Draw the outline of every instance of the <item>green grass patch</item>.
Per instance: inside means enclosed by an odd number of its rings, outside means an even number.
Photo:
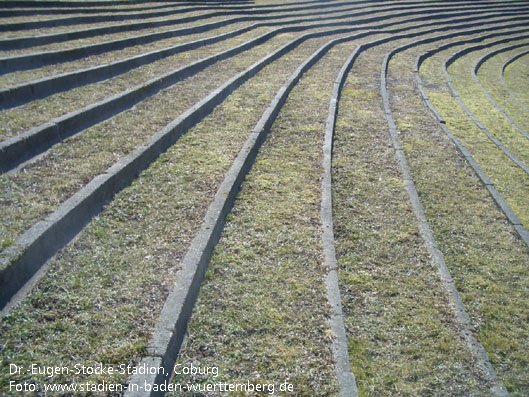
[[[518,49],[505,52],[499,54],[486,61],[481,67],[478,72],[478,78],[480,82],[486,89],[500,107],[520,128],[529,134],[529,114],[526,110],[511,94],[501,82],[501,69],[504,63],[514,56],[522,51],[527,51],[529,48],[529,47],[522,47],[522,50]]]
[[[437,241],[480,338],[500,379],[512,395],[527,395],[527,360],[524,355],[528,332],[527,323],[520,319],[526,318],[529,280],[525,270],[529,261],[529,253],[472,170],[432,119],[412,85],[413,77],[410,70],[399,70],[403,84],[394,86],[392,90],[401,91],[403,100],[394,104],[397,122],[424,207]],[[486,143],[479,144],[482,137],[448,92],[448,88],[441,78],[440,68],[446,53],[425,62],[420,72],[425,84],[440,87],[436,90],[428,89],[428,96],[444,117],[451,132],[463,141],[490,176],[502,183],[506,180],[515,187],[518,180],[508,173],[508,159],[501,157],[493,147]],[[494,163],[486,163],[487,159],[495,159]],[[409,122],[410,117],[416,120],[413,124]],[[503,179],[498,178],[503,171]]]
[[[529,54],[527,54],[512,63],[506,67],[505,72],[505,80],[508,86],[515,94],[525,105],[529,107],[529,89],[528,85],[529,75],[528,71],[529,67]]]
[[[445,291],[442,287],[437,268],[430,258],[419,234],[417,222],[402,180],[388,133],[388,128],[381,104],[379,80],[382,60],[388,49],[398,46],[402,41],[380,46],[361,55],[353,67],[343,91],[336,133],[333,167],[335,235],[342,297],[351,364],[356,377],[360,395],[444,395],[448,392],[461,395],[486,393],[481,376],[473,367],[473,362],[461,337]]]
[[[474,51],[458,59],[449,67],[448,71],[454,85],[460,97],[474,115],[485,127],[494,136],[512,153],[525,164],[529,166],[529,140],[518,132],[514,127],[489,100],[482,89],[472,76],[472,72],[478,60],[484,55],[499,47],[493,47],[478,51]],[[515,41],[508,44],[515,44],[518,42]]]
[[[453,134],[461,140],[463,144],[471,153],[480,166],[487,174],[526,227],[529,225],[529,198],[526,193],[529,186],[529,178],[522,170],[509,160],[507,156],[490,141],[486,136],[472,121],[466,114],[457,101],[446,88],[442,70],[442,65],[447,55],[453,53],[454,48],[446,52],[442,52],[435,56],[425,61],[421,68],[421,75],[426,84],[445,87],[445,90],[438,90],[426,89],[431,101],[447,122],[447,126]]]

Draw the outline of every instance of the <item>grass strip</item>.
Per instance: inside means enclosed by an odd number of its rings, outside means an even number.
[[[247,83],[237,90],[206,119],[191,130],[136,180],[132,185],[121,192],[108,206],[81,234],[77,240],[62,250],[52,262],[46,275],[31,294],[20,306],[13,309],[1,322],[2,341],[0,351],[2,358],[2,376],[8,373],[5,366],[14,361],[26,366],[32,363],[73,365],[79,363],[94,365],[100,362],[107,364],[134,363],[144,352],[155,320],[170,288],[178,275],[178,264],[199,224],[216,189],[247,136],[283,81],[314,47],[322,44],[320,39],[307,42],[309,47],[295,51],[265,68]],[[44,381],[45,377],[30,378],[26,373],[16,380]],[[126,375],[104,381],[126,382]],[[1,383],[4,391],[11,379],[3,377]],[[66,376],[55,381],[70,381]],[[89,379],[96,381],[96,376]]]
[[[333,172],[335,233],[340,282],[351,364],[356,377],[360,395],[393,395],[397,393],[416,395],[450,393],[465,395],[478,391],[486,396],[486,382],[475,369],[473,361],[458,330],[446,291],[442,288],[437,268],[432,262],[422,240],[388,134],[380,96],[380,69],[384,55],[390,49],[406,41],[400,40],[365,51],[355,63],[343,91],[335,137]]]
[[[182,16],[178,10],[152,10],[140,12],[128,13],[120,13],[119,8],[114,10],[101,13],[94,13],[87,15],[80,12],[68,15],[9,16],[0,18],[0,24],[3,24],[1,30],[10,32],[35,28],[52,28],[58,26],[69,26],[81,24],[85,24],[90,25],[94,23],[104,22],[108,23],[117,22],[130,22],[154,19],[157,18],[173,18],[176,16],[185,21],[190,21],[190,18],[197,17],[204,15],[211,15],[211,10],[206,9],[198,10],[189,10],[188,15]]]
[[[131,12],[140,11],[145,11],[168,8],[179,9],[178,6],[164,5],[156,5],[154,3],[141,7],[135,7],[130,5],[132,4],[115,5],[111,8],[83,7],[84,8],[68,7],[62,7],[57,4],[42,4],[43,7],[33,4],[8,4],[5,2],[0,14],[3,17],[41,17],[45,18],[51,15],[63,14],[67,15],[72,14],[94,14],[115,11]]]
[[[82,59],[88,56],[95,56],[113,51],[125,50],[138,45],[143,45],[157,41],[169,37],[175,37],[182,36],[216,28],[226,26],[227,20],[220,18],[208,24],[199,26],[188,24],[171,31],[131,37],[110,41],[98,42],[83,46],[77,46],[73,48],[65,50],[49,51],[38,52],[27,54],[8,56],[0,59],[1,70],[1,74],[3,74],[37,68],[46,65],[58,64]],[[240,18],[237,22],[245,21],[245,18]]]
[[[267,21],[276,21],[275,24],[283,22],[284,17],[290,17],[288,18],[299,17],[306,15],[304,14],[300,14],[292,13],[287,15],[283,16],[278,20],[271,17],[253,18],[248,17],[231,19],[225,21],[231,24],[242,20],[246,23],[249,21],[253,21],[257,20],[266,22]],[[318,18],[305,18],[292,21],[284,21],[285,24],[300,23],[300,21],[305,20],[313,22],[320,22],[323,20],[318,15]],[[323,18],[328,20],[344,18],[348,19],[350,17],[349,13],[336,16]],[[358,14],[357,19],[371,12],[375,12],[368,9],[368,10]],[[88,43],[97,44],[97,38],[85,39],[90,41]],[[11,75],[15,76],[19,73],[22,73],[22,77],[25,73],[27,74],[28,72],[17,72]],[[137,50],[140,46],[133,47]],[[134,49],[125,49],[124,51],[128,50],[131,51]],[[212,24],[205,24],[204,27]],[[58,73],[52,70],[51,73]],[[57,65],[60,69],[61,65]],[[268,22],[273,24],[275,22]],[[228,25],[228,30],[230,30]]]
[[[206,38],[201,38],[183,43],[145,52],[139,55],[108,63],[104,63],[93,67],[41,78],[12,86],[0,91],[0,106],[5,109],[14,107],[64,91],[115,77],[134,69],[180,53],[193,50],[227,40],[261,27],[257,25],[243,25],[234,30],[220,33]],[[28,92],[34,94],[29,98]]]
[[[97,66],[102,63],[109,63],[118,59],[123,59],[126,57],[136,56],[153,49],[160,49],[190,40],[203,38],[203,32],[192,35],[185,34],[185,38],[176,38],[160,40],[144,45],[138,45],[113,52],[109,54],[102,54],[85,57],[80,60],[62,63],[51,66],[45,66],[40,68],[36,71],[22,71],[14,72],[0,77],[0,84],[7,86],[15,85],[35,78],[35,72],[39,78],[73,71],[81,67]],[[242,19],[247,20],[249,18],[240,18],[230,20],[229,25],[213,30],[216,34],[224,33],[240,27],[248,25],[248,21],[244,22],[234,23]],[[284,21],[284,25],[289,25],[303,23],[303,21],[316,22],[321,22],[321,18],[299,18],[294,20]],[[258,25],[264,25],[275,26],[281,23],[271,18],[260,18],[263,22]],[[357,20],[357,18],[349,18],[347,14],[334,17],[328,17],[323,19],[342,19],[345,24],[348,19]],[[88,39],[90,44],[96,44],[98,39]],[[292,14],[293,19],[297,14]]]
[[[472,74],[475,65],[480,58],[495,47],[488,47],[482,50],[473,51],[466,55],[457,59],[447,69],[454,87],[462,100],[471,112],[483,125],[489,132],[494,137],[510,152],[526,166],[525,170],[529,172],[529,142],[526,137],[520,134],[516,129],[489,100],[479,85],[474,79]],[[518,33],[509,44],[523,43],[528,40],[515,40]],[[495,42],[490,42],[491,45]]]
[[[359,2],[346,2],[343,1],[332,4],[320,4],[307,7],[306,3],[301,7],[295,7],[285,8],[285,3],[277,4],[277,10],[272,9],[263,11],[262,8],[267,6],[263,3],[256,7],[244,7],[239,9],[246,15],[250,15],[254,21],[272,16],[284,18],[289,16],[285,12],[298,14],[304,16],[320,16],[322,11],[328,14],[333,14],[343,12],[349,13],[352,11],[361,10],[372,7],[380,7],[376,4],[364,4],[358,6]],[[55,31],[60,32],[71,28],[67,26],[61,26],[57,27],[50,27],[46,30],[53,32]],[[90,28],[93,26],[105,27],[103,22],[98,24],[77,24],[77,27]],[[39,33],[39,29],[24,30],[37,36]],[[164,21],[168,20],[166,17],[160,17],[158,21]],[[174,25],[179,19],[169,20]],[[9,35],[17,35],[18,32],[9,32]],[[398,3],[389,3],[389,6],[393,6]],[[222,15],[233,15],[233,13],[225,13]],[[311,8],[318,9],[317,11],[311,10]],[[138,29],[135,25],[132,29]],[[260,13],[264,15],[256,15]],[[326,8],[333,8],[329,10]],[[2,34],[0,31],[0,38]]]
[[[30,118],[27,117],[28,113],[28,107],[20,107],[12,112],[16,114],[8,113],[4,113],[4,117],[8,120],[4,123],[6,125],[5,129],[8,129],[8,127],[13,126],[15,130],[12,134],[7,133],[3,136],[9,136],[14,135],[17,131],[27,129],[30,124]],[[36,113],[39,119],[38,123],[43,121],[46,116],[49,121],[49,119],[63,112],[67,112],[73,105],[74,106],[68,97],[63,100],[71,105],[69,109],[68,104],[58,104],[54,102],[53,109],[57,109],[56,115],[45,116],[46,112],[40,111],[40,108],[44,107],[46,110],[46,102],[36,102],[31,106],[32,108],[39,107],[39,111]],[[47,81],[46,79],[42,80],[33,80],[37,84],[35,87],[28,85],[22,85],[11,88],[14,89],[20,88],[25,90],[23,92],[35,89],[35,94],[40,96],[46,94],[44,92],[40,93],[42,83]],[[77,104],[79,103],[81,98],[101,98],[107,95],[104,91],[97,95],[92,92],[91,91],[88,95],[84,95],[83,91],[72,91],[72,95],[76,95],[75,102]],[[78,80],[84,78],[84,74],[82,77],[77,77],[73,78],[73,76],[81,76],[74,71],[70,74],[66,73],[61,76],[68,79],[66,79],[68,83],[64,86],[70,88],[67,86],[73,84],[80,85],[84,83]],[[326,26],[330,27],[336,24],[329,23],[331,24],[317,24],[312,27],[315,29],[319,27],[320,30]],[[290,27],[287,29],[295,29],[306,30],[310,29],[310,24],[309,26],[305,25],[305,26]],[[3,94],[6,95],[5,101],[9,103],[5,106],[10,106],[11,102],[9,100],[10,91],[7,91]],[[172,57],[164,62],[167,63],[178,62],[178,58]],[[92,74],[94,74],[93,70],[99,68],[99,66],[95,66],[97,67],[82,70],[85,71],[92,71]],[[247,37],[253,37],[259,33],[247,33]],[[108,81],[103,85],[103,89],[109,88],[109,83]],[[255,27],[266,25],[271,25],[266,23],[261,24],[257,24],[253,25]],[[24,118],[16,116],[21,113],[24,113]],[[116,65],[120,63],[120,61],[111,63],[111,65]],[[252,27],[247,26],[243,26],[242,29],[248,29]],[[20,124],[19,120],[23,120],[26,124]],[[60,89],[61,92],[66,90],[66,88],[62,87]],[[201,52],[194,51],[196,52],[191,52],[191,54],[202,53]],[[343,21],[339,24],[347,24],[347,21]],[[210,50],[210,52],[216,51],[213,46],[213,50]],[[378,26],[382,27],[388,24],[384,24]],[[115,91],[108,91],[111,93],[115,93]],[[125,71],[121,72],[115,72],[118,73],[125,73]],[[236,31],[233,31],[228,33],[230,34]],[[111,72],[106,72],[106,68],[104,73],[109,73]],[[73,79],[75,82],[71,83]],[[242,37],[239,41],[243,40]],[[135,59],[135,57],[129,59]],[[154,64],[153,67],[158,64]],[[102,65],[103,67],[108,65]],[[111,83],[113,80],[110,80]],[[149,70],[152,68],[151,66]],[[12,75],[8,75],[12,77]],[[87,81],[85,84],[89,82]]]
[[[110,4],[71,4],[53,4],[40,2],[31,4],[27,3],[9,4],[5,1],[5,6],[0,13],[4,16],[19,16],[23,18],[34,17],[38,17],[49,18],[50,15],[62,14],[67,15],[75,14],[86,15],[106,13],[118,11],[132,13],[142,11],[152,11],[168,9],[178,12],[199,11],[205,8],[198,5],[191,7],[182,3],[177,3],[161,4],[158,2],[152,2],[138,3],[134,4],[125,2]],[[209,9],[216,6],[212,5],[207,7]],[[222,7],[219,4],[218,8]]]
[[[529,224],[528,199],[526,192],[529,187],[529,180],[526,174],[507,158],[505,154],[493,144],[471,120],[460,106],[456,99],[451,96],[443,76],[443,63],[455,49],[451,48],[440,52],[425,60],[421,67],[421,77],[424,81],[427,94],[435,107],[445,119],[447,128],[455,135],[470,152],[478,164],[490,178],[515,213],[519,217],[526,228]],[[441,90],[435,87],[442,87],[446,88]],[[437,89],[428,88],[433,87]]]
[[[385,56],[382,66],[381,75],[381,91],[384,107],[389,128],[389,133],[396,155],[401,173],[406,185],[406,189],[412,205],[414,213],[419,224],[419,230],[430,255],[438,269],[441,283],[449,298],[449,305],[453,308],[454,316],[460,330],[460,334],[465,340],[468,349],[476,361],[475,368],[480,371],[490,389],[491,395],[499,397],[507,397],[509,393],[498,378],[485,349],[475,334],[476,331],[454,282],[442,253],[438,248],[434,235],[424,213],[424,209],[420,201],[419,195],[411,174],[406,156],[402,148],[401,143],[389,101],[389,95],[387,85],[387,75],[390,61],[394,55],[414,45],[416,41],[395,48]]]
[[[506,67],[504,73],[505,80],[508,86],[523,103],[529,108],[529,96],[528,91],[529,91],[527,82],[529,75],[528,71],[527,73],[529,62],[529,54],[517,60]]]
[[[62,51],[95,44],[132,38],[153,35],[159,33],[165,33],[163,37],[157,36],[153,38],[159,37],[159,40],[151,40],[150,45],[158,45],[158,41],[163,41],[170,37],[170,32],[177,32],[183,28],[179,26],[176,27],[171,25],[158,27],[141,29],[140,31],[124,32],[111,25],[107,28],[114,28],[115,32],[109,33],[100,33],[96,30],[93,36],[89,37],[82,37],[75,39],[71,37],[67,40],[55,43],[44,44],[38,45],[34,45],[28,48],[24,48],[24,42],[21,42],[19,49],[17,46],[18,42],[11,43],[7,41],[4,42],[0,41],[0,48],[4,48],[0,53],[1,57],[6,57],[24,55],[29,55],[46,51]],[[208,23],[204,27],[211,25],[210,29],[203,30],[210,30],[221,29],[225,27],[216,24]],[[175,33],[172,37],[177,37],[182,34]],[[196,34],[203,36],[204,32]],[[241,23],[250,23],[246,22],[238,22]],[[73,31],[70,35],[73,36]],[[196,24],[191,26],[197,26]]]
[[[129,22],[124,25],[124,29],[134,29],[134,21],[139,21],[147,19],[153,19],[160,18],[166,20],[175,13],[172,11],[142,13],[137,13],[132,15],[111,13],[111,14],[91,16],[82,15],[77,17],[70,16],[65,18],[47,18],[44,20],[28,22],[26,21],[19,23],[4,23],[0,29],[3,31],[16,31],[30,29],[48,28],[60,25],[65,26],[69,26],[81,24],[85,24],[89,25],[101,22],[111,23],[114,22]],[[203,11],[193,12],[183,17],[174,18],[171,22],[175,24],[198,23],[203,20],[214,19],[218,17],[224,17],[228,15],[238,15],[250,12],[248,11],[212,11],[207,10]]]
[[[347,54],[343,49],[349,47],[345,43],[332,50],[307,73],[290,94],[242,187],[209,265],[189,327],[187,341],[176,364],[189,365],[190,362],[219,367],[219,378],[214,381],[233,383],[280,384],[288,380],[297,395],[328,395],[336,392],[329,328],[325,322],[329,312],[326,299],[324,281],[327,270],[323,263],[319,215],[321,191],[321,147],[327,111],[321,104],[329,101],[334,78]],[[207,383],[212,380],[204,378],[192,380],[199,383]],[[185,377],[179,377],[174,382],[186,382]]]
[[[96,103],[166,74],[172,70],[180,70],[180,65],[184,66],[212,56],[243,44],[266,33],[266,28],[261,28],[225,41],[208,46],[174,55],[134,69],[117,77],[63,92],[10,109],[0,112],[0,139],[6,139],[79,109],[82,109],[91,104]]]
[[[125,12],[152,11],[166,9],[170,9],[176,12],[184,13],[190,11],[199,11],[201,7],[183,7],[176,4],[164,4],[160,5],[155,3],[145,3],[145,6],[139,7],[128,4],[120,5],[116,4],[108,8],[87,7],[83,8],[57,7],[49,4],[44,4],[44,7],[21,7],[16,5],[8,10],[3,9],[0,13],[3,17],[19,17],[26,20],[33,20],[33,18],[49,18],[50,15],[69,15],[73,14],[86,15],[90,15],[113,12]]]
[[[198,21],[183,21],[182,18],[167,18],[167,16],[160,16],[151,18],[146,22],[141,18],[123,23],[122,21],[98,21],[79,23],[61,24],[57,26],[49,26],[49,22],[43,21],[31,22],[26,26],[23,29],[20,24],[13,24],[14,30],[6,30],[6,26],[2,28],[0,34],[0,39],[8,41],[14,39],[27,41],[27,38],[33,36],[65,34],[72,32],[78,36],[77,32],[91,31],[93,29],[104,28],[104,32],[108,32],[107,26],[115,26],[122,31],[130,31],[164,27],[169,25],[188,26],[196,25]],[[210,19],[208,22],[221,19],[222,17],[217,16]],[[200,11],[195,18],[200,18]],[[48,24],[48,26],[38,26],[43,24]],[[5,22],[4,26],[9,25]],[[96,30],[97,33],[102,32]]]
[[[502,65],[501,74],[501,82],[502,84],[512,97],[527,111],[529,111],[529,107],[526,106],[516,95],[508,86],[508,85],[505,79],[505,71],[507,67],[520,58],[529,54],[529,51],[527,51],[522,53],[515,56]]]
[[[150,79],[157,75],[163,74],[175,64],[199,60],[204,53],[210,55],[228,50],[231,46],[242,43],[246,40],[266,31],[264,27],[254,30],[227,41],[203,48],[170,57],[152,64],[141,67],[121,77],[87,87],[78,88],[65,93],[41,100],[32,102],[27,105],[20,106],[15,109],[7,110],[0,114],[3,126],[0,130],[0,137],[7,138],[27,130],[32,126],[36,126],[75,109],[101,99],[108,95],[115,94],[121,91],[124,87]],[[310,25],[291,27],[285,29],[312,30]],[[314,30],[320,31],[325,28],[315,24]]]
[[[529,115],[521,104],[511,95],[506,87],[499,82],[501,75],[502,65],[506,62],[513,56],[517,55],[521,51],[527,51],[527,46],[520,49],[515,49],[508,51],[503,51],[486,60],[480,67],[477,72],[477,77],[480,83],[489,93],[496,103],[515,124],[527,134],[529,131]]]
[[[408,11],[397,15],[403,16],[410,14],[423,14],[427,12],[423,9],[418,11],[410,11],[417,7],[417,5],[391,7],[393,4],[388,7],[375,9],[378,12],[389,12],[401,10],[406,10]],[[357,7],[341,9],[336,9],[336,8],[329,12],[330,14],[341,13],[359,10],[363,11],[350,14],[347,15],[360,17],[370,13],[374,10],[362,10],[370,7],[365,5],[361,7]],[[267,15],[263,16],[237,18],[225,21],[238,21],[242,20],[249,21],[268,19],[272,18]],[[320,11],[307,13],[299,13],[298,16],[316,16],[320,17]],[[281,15],[274,15],[274,19],[282,19],[290,17],[294,14],[285,14]],[[455,11],[456,9],[452,8],[450,9],[435,9],[441,11]],[[482,11],[482,6],[478,6],[478,11]],[[434,9],[431,10],[433,13]],[[469,10],[473,7],[470,7]]]
[[[426,214],[467,309],[475,325],[476,331],[503,383],[511,395],[523,395],[527,393],[527,360],[523,353],[528,333],[527,325],[522,319],[527,309],[527,286],[529,280],[524,269],[529,261],[529,253],[477,177],[422,105],[410,72],[410,58],[424,51],[425,47],[419,47],[408,54],[398,55],[390,66],[396,77],[392,89],[395,100],[393,104],[404,149],[408,157]],[[448,88],[428,80],[429,92],[448,92]],[[451,123],[451,119],[446,119],[447,124]]]
[[[164,151],[171,145],[195,123],[199,122],[206,115],[231,92],[268,64],[287,53],[310,37],[323,37],[333,32],[325,32],[315,35],[307,35],[292,41],[231,79],[226,83],[189,109],[177,119],[155,134],[155,136],[139,147],[133,153],[117,163],[105,173],[101,174],[63,204],[45,220],[37,223],[19,238],[14,246],[5,251],[1,262],[5,268],[1,275],[4,288],[1,299],[3,304],[41,267],[47,259],[69,242],[94,215],[100,212],[102,205],[125,186],[130,183],[135,176],[135,172],[139,172],[157,158],[160,151]],[[55,232],[65,223],[68,228],[64,231]],[[24,297],[25,293],[17,296],[15,303]],[[41,272],[34,277],[35,281],[42,276]],[[99,197],[101,206],[95,199]]]
[[[109,165],[132,150],[150,132],[145,130],[146,125],[130,115],[135,115],[141,118],[149,111],[151,126],[155,126],[154,114],[167,114],[166,102],[180,107],[181,111],[191,104],[185,103],[181,92],[189,92],[189,96],[199,94],[190,84],[202,81],[202,88],[206,89],[203,79],[204,74],[200,74],[174,86],[163,95],[159,94],[144,101],[145,105],[139,106],[132,110],[123,113],[105,122],[99,124],[51,149],[44,158],[39,159],[25,167],[23,172],[18,172],[14,175],[3,175],[0,179],[3,188],[2,203],[4,207],[1,233],[2,239],[2,249],[12,245],[23,230],[27,229],[33,223],[49,214],[60,203],[86,183],[95,175],[99,174]],[[221,70],[223,74],[236,73],[232,70],[243,70],[252,60],[249,54],[255,54],[255,60],[259,59],[260,49],[256,48],[244,57],[240,56],[223,62],[209,70],[213,74]],[[126,123],[126,130],[136,133],[133,135],[123,135],[122,123]],[[167,95],[175,97],[179,95],[179,101],[168,99]],[[273,44],[269,43],[260,47],[266,49]],[[79,163],[78,158],[84,158],[85,163]],[[237,61],[244,62],[242,67],[236,64]],[[167,122],[172,119],[166,115],[164,120]],[[109,132],[104,129],[115,125]],[[155,108],[143,108],[150,105]],[[110,131],[115,131],[112,136]]]
[[[183,14],[182,18],[209,13],[213,10],[209,7],[207,8],[191,7],[183,7],[165,9],[160,9],[160,7],[156,7],[149,9],[125,10],[117,6],[101,10],[91,9],[82,10],[78,9],[62,9],[50,10],[49,8],[37,10],[14,10],[4,11],[0,19],[0,23],[6,23],[9,27],[9,22],[18,22],[27,23],[46,21],[58,21],[54,26],[71,23],[77,24],[99,22],[107,22],[148,19],[152,18],[161,17],[169,18]],[[27,15],[5,15],[5,13],[16,13],[17,11]],[[212,9],[219,10],[218,6]]]
[[[394,17],[399,17],[410,18],[406,13],[401,13],[396,15],[390,12],[383,13],[385,12],[376,9],[377,12],[382,12],[382,15],[369,19],[373,22],[377,20],[386,15]],[[313,17],[312,21],[320,21],[320,22],[324,19],[338,19],[346,17],[347,19],[347,15],[342,16],[326,17],[322,19],[321,17],[314,19]],[[374,10],[368,10],[363,12],[350,15],[348,17],[354,16],[359,18],[370,13],[376,11]],[[415,11],[412,13],[420,15],[425,13],[424,9],[419,11]],[[465,15],[469,14],[465,12],[461,12],[458,14]],[[292,23],[289,21],[285,21],[285,23]],[[447,13],[443,14],[445,18]],[[394,9],[399,9],[398,7]],[[445,9],[441,11],[446,11]],[[233,22],[236,20],[232,20]],[[241,18],[244,19],[246,18]]]
[[[212,12],[196,12],[197,16],[205,16],[201,19],[208,19],[215,20],[219,17],[230,17],[229,20],[237,21],[241,19],[241,14],[243,19],[256,21],[258,20],[278,18],[284,19],[292,15],[312,16],[321,14],[321,10],[332,6],[332,10],[327,11],[332,14],[334,13],[347,12],[373,7],[369,5],[350,7],[351,2],[341,2],[330,5],[317,5],[297,7],[286,7],[283,3],[280,9],[274,9],[264,10],[257,7],[241,7],[237,10],[227,8],[223,8],[223,11]],[[158,17],[147,23],[129,23],[125,25],[119,25],[125,30],[140,30],[145,27],[159,28],[169,24],[182,26],[186,23],[198,24],[201,20],[190,21],[186,18],[170,19],[166,17]],[[91,24],[76,24],[77,30],[72,37],[78,37],[83,28],[88,31],[92,30],[92,26],[106,27],[105,23],[95,23]],[[29,31],[37,36],[42,29],[41,30],[35,29]],[[48,31],[55,31],[55,27],[48,27]],[[107,27],[113,21],[107,21]],[[61,26],[58,31],[60,33],[63,27]],[[317,11],[311,9],[321,9]],[[232,18],[234,15],[239,17]],[[351,4],[358,4],[354,2]]]
[[[240,55],[218,63],[210,68],[159,93],[144,100],[135,107],[66,140],[50,149],[43,157],[29,164],[14,174],[0,176],[2,204],[1,225],[2,247],[4,248],[14,242],[23,231],[50,213],[61,203],[90,181],[93,177],[103,172],[111,165],[129,153],[138,145],[219,86],[217,76],[233,76],[247,68],[281,45],[292,40],[296,36],[285,34]]]
[[[101,84],[70,91],[70,94],[64,94],[42,101],[36,101],[29,105],[21,106],[16,109],[2,113],[0,119],[4,117],[4,137],[8,137],[28,129],[32,125],[37,125],[56,116],[74,109],[75,104],[83,103],[82,98],[86,98],[86,103],[90,100],[102,98],[109,93],[113,93],[118,92],[110,89],[114,81],[118,83],[122,81],[121,79],[114,79]],[[243,35],[238,39],[235,39],[225,43],[203,49],[193,51],[161,61],[148,67],[146,66],[124,76],[123,79],[128,78],[138,78],[137,75],[142,70],[154,71],[150,74],[155,74],[157,69],[160,74],[173,62],[177,62],[180,56],[187,60],[194,60],[193,55],[198,59],[198,55],[209,51],[209,53],[225,49],[231,44],[228,43],[243,41],[245,37],[253,37],[256,33],[251,32]],[[34,113],[37,118],[37,122],[32,122],[30,110],[39,107],[39,111]],[[52,103],[51,109],[56,109],[57,112],[49,114],[41,109],[47,110],[51,107],[46,105]],[[310,26],[298,26],[297,28],[303,30],[309,30]],[[54,99],[63,99],[63,103],[57,103]],[[405,21],[397,19],[394,23],[405,22]],[[103,87],[102,92],[93,92]],[[73,95],[75,101],[72,101],[70,95]],[[320,27],[315,30],[322,30],[324,27]],[[145,79],[140,75],[139,79]],[[386,26],[384,24],[377,26]],[[288,29],[294,29],[293,26]],[[5,131],[11,129],[11,132]],[[1,136],[2,129],[0,129]]]

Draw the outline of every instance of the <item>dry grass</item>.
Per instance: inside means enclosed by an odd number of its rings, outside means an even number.
[[[163,49],[207,37],[228,32],[248,25],[245,23],[241,23],[213,30],[206,33],[188,35],[170,38],[142,45],[138,45],[114,51],[106,52],[98,55],[88,56],[78,60],[60,63],[53,65],[44,66],[35,70],[18,71],[4,75],[0,77],[0,86],[7,87],[28,82],[40,78],[48,77],[60,74],[97,66],[114,62],[143,54],[151,51]],[[95,39],[84,39],[91,40],[88,44],[94,43]]]
[[[141,85],[150,80],[194,62],[200,60],[244,43],[267,32],[268,28],[261,28],[219,43],[174,55],[132,70],[116,77],[100,82],[69,90],[4,111],[0,113],[0,138],[4,139],[18,134],[68,113],[92,104],[136,86]]]
[[[244,141],[284,79],[293,71],[301,57],[306,57],[302,49],[281,60],[281,76],[276,66],[264,70],[235,92],[206,119],[190,131],[173,147],[138,178],[131,186],[120,193],[82,233],[77,240],[62,250],[52,262],[46,275],[22,305],[12,310],[1,323],[2,391],[13,377],[8,377],[5,367],[8,361],[26,365],[33,363],[51,364],[61,362],[66,366],[80,362],[90,365],[100,362],[111,364],[132,363],[143,353],[155,320],[171,285],[177,275],[179,261],[197,228],[216,189]],[[104,381],[126,382],[124,376]],[[32,345],[27,349],[18,349],[22,345]],[[260,96],[250,95],[259,90]]]
[[[0,139],[5,139],[67,113],[117,93],[165,73],[169,70],[174,69],[215,54],[246,42],[273,29],[262,27],[222,42],[172,56],[135,69],[127,73],[105,81],[74,89],[23,105],[0,113]],[[44,67],[34,71],[27,71],[12,73],[4,76],[5,82],[14,83],[44,75],[61,73],[82,68],[88,62],[109,63],[120,51],[94,57],[88,57],[78,61]],[[193,35],[157,42],[154,49],[149,45],[135,47],[128,50],[136,52],[151,50],[198,39],[201,35]],[[238,24],[237,26],[215,30],[218,34],[246,26],[246,24]],[[304,30],[303,34],[312,31],[328,30],[331,28],[317,28]],[[207,36],[214,36],[210,31]]]
[[[52,10],[67,11],[69,12],[49,13],[43,13],[43,14],[0,17],[0,23],[15,23],[41,21],[88,16],[106,16],[115,14],[124,15],[132,15],[176,11],[187,8],[183,5],[177,3],[172,5],[156,3],[144,3],[142,4],[127,4],[110,6],[102,4],[101,6],[92,7],[88,6],[92,11],[96,8],[106,10],[97,12],[84,12],[82,8],[60,8],[46,7],[46,10]],[[181,17],[189,15],[199,15],[204,13],[211,12],[211,10],[206,9],[198,11],[188,12],[183,14],[179,12],[166,16],[165,18]],[[33,8],[22,7],[14,10],[43,10],[37,7]],[[151,19],[148,16],[144,19]],[[70,11],[78,11],[74,13]]]
[[[0,77],[0,87],[5,87],[29,81],[35,79],[73,71],[79,69],[91,67],[101,64],[108,63],[154,50],[201,38],[205,35],[210,36],[217,34],[225,33],[252,23],[250,22],[244,22],[245,23],[230,24],[224,27],[212,30],[206,33],[190,35],[157,41],[153,43],[131,47],[109,53],[86,57],[80,60],[62,63],[55,65],[43,67],[35,70],[15,72]],[[330,22],[337,21],[346,23],[349,22],[354,27],[354,22],[365,17],[361,17],[347,18],[348,13],[338,13],[331,16],[327,16],[320,22]],[[305,25],[309,23],[303,21],[312,21],[316,16],[297,17],[301,13],[289,13],[293,18],[281,19],[281,21],[301,20],[302,22],[293,24],[289,23],[288,26]],[[377,12],[377,16],[385,16],[394,21],[408,19],[405,17],[395,18],[391,18],[394,13],[390,12]],[[83,39],[84,44],[89,44],[98,42],[98,38]],[[154,31],[168,30],[180,28],[171,27],[171,28],[157,29],[151,30]],[[272,16],[267,22],[278,22]],[[77,40],[71,44],[77,47],[79,40]],[[65,43],[58,43],[59,48],[63,47]],[[15,54],[11,50],[8,54]],[[35,52],[31,49],[28,49],[29,52]]]
[[[226,79],[242,71],[281,45],[291,40],[294,36],[287,34],[276,38],[243,54],[218,63],[210,68],[165,90],[139,103],[135,107],[66,140],[49,150],[44,157],[28,165],[14,175],[0,175],[0,182],[3,188],[0,194],[2,208],[0,234],[4,249],[7,244],[16,240],[20,234],[36,222],[49,214],[60,204],[91,180],[95,176],[103,172],[116,161],[132,151],[137,146],[219,86],[218,75]]]
[[[147,18],[140,18],[124,21],[116,21],[66,25],[50,27],[1,32],[0,35],[0,39],[6,39],[19,37],[38,36],[36,35],[51,34],[81,30],[85,30],[100,27],[105,27],[111,25],[127,25],[133,23],[140,23],[145,22]],[[177,14],[172,17],[165,16],[152,18],[148,18],[148,22],[163,21],[169,19],[173,19],[176,21],[172,28],[191,27],[201,22],[193,22],[179,23],[178,20],[185,17],[180,14]],[[204,23],[212,22],[226,19],[223,17],[215,17],[200,19]],[[58,19],[53,16],[50,16],[43,19]],[[196,15],[200,15],[205,12],[197,12]],[[132,33],[128,33],[128,35],[134,35],[133,31]],[[11,21],[10,17],[5,19]],[[208,14],[211,13],[207,11],[204,13]],[[141,33],[144,30],[140,30]]]

